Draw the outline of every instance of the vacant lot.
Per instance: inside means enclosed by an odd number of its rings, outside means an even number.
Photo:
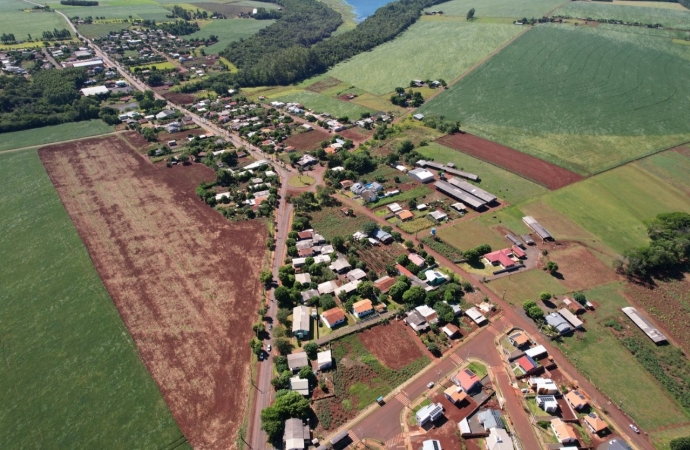
[[[3,193],[0,203],[0,247],[2,254],[0,265],[0,314],[2,318],[2,349],[3,363],[0,369],[0,429],[0,448],[148,448],[171,449],[186,442],[157,387],[139,358],[132,340],[96,271],[83,244],[50,181],[35,151],[0,154],[0,187]]]
[[[690,66],[684,46],[674,45],[667,39],[595,28],[546,25],[534,27],[482,66],[420,108],[420,113],[432,113],[461,121],[468,131],[584,175],[596,173],[650,153],[690,140],[690,123],[682,118],[690,103]]]
[[[320,147],[321,142],[331,138],[332,136],[325,132],[317,129],[310,131],[291,135],[285,142],[285,146],[293,146],[296,150],[308,151],[315,150]]]
[[[372,220],[363,215],[353,216],[346,216],[340,211],[340,207],[326,207],[318,211],[311,213],[311,223],[312,227],[329,240],[336,236],[341,236],[346,238],[357,231],[361,231],[361,225]]]
[[[540,293],[547,292],[553,295],[558,295],[566,293],[569,290],[563,286],[555,277],[539,269],[533,269],[491,281],[488,285],[496,294],[501,296],[507,301],[515,306],[520,307],[527,300],[532,300],[536,301],[541,305],[539,298]]]
[[[412,79],[443,79],[450,82],[469,69],[507,41],[523,30],[518,26],[504,24],[474,24],[466,22],[464,18],[460,21],[420,20],[401,35],[394,40],[379,46],[371,51],[362,53],[335,67],[328,73],[332,76],[375,94],[384,94],[392,92],[397,86],[408,87]]]
[[[310,91],[302,91],[276,97],[275,100],[286,102],[295,102],[301,104],[317,113],[321,113],[326,112],[336,117],[341,117],[346,116],[351,119],[359,119],[362,113],[368,112],[373,115],[377,111],[349,102],[340,100]]]
[[[213,178],[213,172],[201,165],[174,167],[152,166],[116,136],[42,148],[40,156],[66,208],[86,245],[100,275],[136,344],[142,359],[155,379],[181,429],[195,448],[231,448],[244,416],[248,391],[250,353],[246,343],[252,334],[248,311],[255,311],[260,291],[258,276],[264,254],[265,227],[259,222],[230,222],[198,200],[193,191],[201,180]]]
[[[79,33],[89,38],[94,38],[98,37],[107,36],[111,32],[118,32],[129,27],[129,23],[121,22],[109,22],[101,23],[83,24],[77,26]]]
[[[556,262],[559,267],[558,273],[563,277],[558,280],[570,291],[582,290],[619,280],[612,268],[607,266],[586,248],[576,245],[562,250],[550,251],[548,259]]]
[[[447,146],[496,165],[525,178],[529,179],[550,189],[558,189],[583,179],[581,175],[565,169],[540,159],[505,146],[468,133],[462,134],[445,135],[437,141]]]
[[[565,3],[560,0],[461,0],[452,0],[452,1],[428,8],[428,10],[442,10],[445,15],[465,17],[470,8],[475,8],[477,18],[488,17],[505,17],[518,19],[525,17],[530,18],[534,17],[536,18],[541,17],[546,14],[551,10]]]
[[[61,30],[69,27],[65,20],[59,15],[52,11],[33,10],[33,5],[21,0],[3,0],[0,4],[0,29],[3,33],[14,34],[17,40],[25,40],[29,39],[29,35],[34,39],[41,39],[43,31],[52,31],[56,28]],[[40,41],[35,45],[41,45]]]
[[[113,127],[106,124],[100,120],[92,120],[90,121],[67,123],[58,125],[6,133],[2,134],[2,138],[0,141],[0,152],[12,149],[36,146],[50,143],[86,137],[94,136],[114,131]]]
[[[373,327],[366,330],[358,335],[360,340],[369,351],[387,367],[395,370],[400,369],[407,365],[424,356],[420,348],[409,336],[404,329],[400,322],[395,321],[389,324]]]
[[[611,3],[594,3],[577,1],[568,3],[554,12],[554,15],[568,16],[573,18],[619,20],[624,22],[650,24],[660,24],[667,28],[686,29],[690,29],[690,10],[650,7],[642,7]]]
[[[490,245],[492,249],[496,250],[507,247],[509,243],[498,234],[477,220],[463,221],[451,226],[446,226],[438,229],[438,236],[444,241],[462,251],[484,244]]]
[[[205,54],[217,54],[226,48],[230,43],[253,35],[262,29],[272,24],[273,20],[230,19],[226,20],[213,20],[203,25],[200,30],[184,38],[196,38],[205,39],[212,35],[218,36],[218,42],[210,46],[204,48]],[[263,3],[261,7],[267,7]],[[273,6],[272,4],[265,4]]]

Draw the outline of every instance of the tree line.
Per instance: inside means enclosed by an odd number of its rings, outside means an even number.
[[[43,31],[42,36],[43,40],[65,40],[71,38],[71,32],[67,29],[63,29],[59,30],[55,29],[52,31]]]
[[[98,1],[86,0],[60,0],[60,4],[62,5],[75,6],[98,6],[99,2]]]
[[[0,37],[0,41],[5,44],[10,43],[16,42],[16,39],[14,34],[12,33],[3,33]]]
[[[179,20],[172,22],[164,22],[157,25],[153,22],[153,26],[163,30],[168,33],[172,34],[176,36],[182,36],[192,34],[200,30],[200,28],[197,22],[191,22],[183,20]]]

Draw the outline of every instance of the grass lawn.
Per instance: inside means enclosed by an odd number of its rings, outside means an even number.
[[[554,277],[547,273],[539,269],[533,269],[493,280],[487,284],[495,293],[517,307],[521,307],[526,300],[535,300],[541,305],[539,298],[540,292],[547,292],[553,295],[558,295],[566,293],[567,289]]]
[[[675,9],[651,7],[643,7],[633,6],[629,3],[625,4],[615,3],[598,3],[581,2],[571,2],[554,12],[554,15],[568,16],[573,18],[604,19],[611,19],[634,23],[637,22],[647,24],[660,24],[667,28],[686,29],[690,29],[690,10],[684,9]]]
[[[363,215],[351,216],[346,216],[341,212],[339,207],[328,207],[315,212],[311,213],[311,226],[315,229],[327,239],[331,239],[336,236],[346,237],[356,232],[361,230],[361,225],[372,220]]]
[[[503,239],[500,235],[496,233],[476,219],[463,221],[450,226],[443,227],[438,230],[438,236],[444,241],[458,249],[464,251],[478,246],[483,244],[487,244],[491,246],[492,250],[498,250],[508,246],[508,241]]]
[[[306,175],[299,175],[291,177],[288,181],[289,186],[300,188],[313,185],[315,183],[315,179],[313,177]]]
[[[94,267],[84,246],[50,181],[35,151],[0,154],[1,188],[0,247],[3,255],[0,273],[0,313],[3,331],[3,363],[0,369],[0,390],[2,394],[0,448],[173,448],[184,439],[158,389],[138,355],[134,344]]]
[[[690,436],[690,426],[683,426],[685,427],[676,428],[668,430],[655,432],[649,434],[656,450],[670,450],[670,441],[677,438],[688,436]]]
[[[21,40],[28,40],[30,34],[32,39],[42,39],[42,31],[52,31],[57,28],[59,30],[64,29],[69,27],[65,20],[59,15],[52,11],[32,10],[33,5],[20,0],[3,0],[0,4],[0,29],[3,33],[14,34],[16,39]],[[39,41],[38,45],[42,45]]]
[[[671,40],[627,32],[587,27],[541,25],[533,28],[479,68],[419,109],[419,113],[443,115],[451,120],[460,120],[466,130],[585,175],[590,175],[665,148],[690,140],[690,122],[682,119],[682,112],[690,108],[690,47],[672,44]]]
[[[83,35],[89,38],[94,38],[103,36],[107,36],[111,32],[118,32],[129,27],[130,23],[120,22],[107,22],[103,23],[82,24],[77,26],[78,31]]]
[[[435,10],[442,10],[445,16],[457,16],[466,17],[467,12],[472,8],[476,9],[475,17],[479,19],[486,17],[506,17],[518,19],[525,17],[529,18],[534,17],[541,17],[551,10],[563,4],[563,0],[471,0],[452,0],[452,1],[431,7],[427,9],[428,11]]]
[[[205,54],[217,54],[228,46],[232,42],[254,35],[260,30],[272,24],[275,20],[258,20],[236,19],[230,19],[226,20],[212,20],[203,25],[200,30],[184,38],[207,38],[212,34],[218,36],[218,42],[210,46],[204,48]]]
[[[510,203],[517,203],[539,195],[548,192],[546,188],[496,166],[477,159],[463,153],[433,142],[426,146],[415,149],[426,158],[445,164],[452,161],[458,169],[479,175],[481,180],[479,186]]]
[[[359,119],[362,113],[367,112],[371,114],[377,113],[375,110],[352,103],[340,100],[320,94],[309,91],[299,91],[277,97],[275,99],[284,102],[293,102],[300,103],[309,109],[311,109],[318,113],[326,112],[334,116],[339,117],[347,116],[351,119]]]
[[[488,371],[485,365],[477,362],[472,362],[466,367],[470,370],[480,379],[484,378],[488,373]]]
[[[176,65],[168,61],[162,62],[152,64],[148,64],[128,67],[130,71],[133,72],[137,69],[146,70],[146,69],[151,70],[149,69],[155,68],[158,70],[164,70],[175,69]]]
[[[622,404],[622,409],[632,417],[642,428],[650,430],[659,427],[688,422],[688,417],[676,404],[659,384],[620,343],[607,327],[602,324],[609,318],[623,316],[620,307],[629,306],[618,292],[623,286],[618,283],[613,283],[584,292],[588,299],[595,302],[599,305],[596,311],[584,314],[586,332],[572,337],[566,337],[561,345],[562,349],[579,370],[618,405]],[[611,367],[624,367],[626,370],[611,370]]]
[[[379,46],[371,51],[362,53],[334,67],[328,75],[356,86],[374,94],[380,95],[392,92],[397,86],[408,87],[412,79],[444,79],[449,83],[521,31],[519,26],[500,24],[474,24],[463,21],[443,21],[423,19],[413,25],[401,35],[392,41]]]
[[[114,131],[113,127],[100,120],[92,120],[88,121],[76,122],[6,133],[3,133],[0,142],[0,152],[17,148],[29,147],[85,137],[94,136]]]
[[[420,185],[408,190],[392,196],[383,198],[374,203],[368,203],[367,206],[371,208],[375,208],[381,206],[396,202],[406,202],[413,199],[417,200],[419,203],[423,203],[425,196],[433,192],[430,188],[424,185]]]

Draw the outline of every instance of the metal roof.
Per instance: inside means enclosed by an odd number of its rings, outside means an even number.
[[[486,205],[486,202],[470,194],[465,191],[458,188],[445,181],[436,181],[434,185],[436,189],[476,209],[478,209]]]
[[[447,181],[451,184],[467,192],[484,201],[488,203],[494,202],[497,198],[496,196],[480,188],[465,181],[456,178],[452,178]]]
[[[653,342],[658,343],[664,342],[668,339],[655,327],[646,319],[639,314],[635,307],[625,307],[621,309]]]
[[[543,239],[553,239],[552,235],[540,224],[531,216],[526,216],[522,218],[523,222]]]

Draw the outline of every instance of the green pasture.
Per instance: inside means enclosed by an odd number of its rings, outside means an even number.
[[[161,394],[138,355],[135,345],[97,273],[84,246],[48,177],[36,151],[0,154],[0,188],[4,194],[0,197],[0,247],[2,254],[0,277],[0,315],[2,319],[2,363],[0,370],[0,448],[167,448],[188,447]]]
[[[159,2],[152,0],[99,0],[99,5],[87,7],[83,6],[77,6],[61,5],[59,1],[50,1],[46,3],[51,7],[64,13],[69,17],[77,16],[80,17],[104,17],[107,19],[126,19],[131,18],[135,19],[154,20],[161,22],[174,20],[166,17],[171,12],[159,4]]]
[[[27,130],[5,133],[2,134],[2,139],[0,139],[0,152],[18,148],[30,147],[68,140],[98,135],[114,131],[113,127],[100,120],[91,120],[89,121],[68,123]]]
[[[477,159],[463,153],[433,142],[427,146],[419,147],[415,150],[428,159],[432,159],[437,162],[445,164],[452,161],[458,169],[479,175],[481,180],[479,186],[497,196],[501,199],[514,204],[542,194],[548,192],[546,188],[496,166]]]
[[[274,20],[227,19],[229,20],[213,20],[207,23],[198,31],[185,38],[207,38],[211,35],[218,35],[218,42],[210,46],[204,48],[205,54],[217,54],[228,46],[232,42],[254,35],[260,30],[272,24]]]
[[[164,61],[166,62],[162,62],[129,67],[129,70],[133,72],[135,69],[146,70],[150,70],[155,68],[157,70],[168,70],[175,69],[176,65],[168,61]]]
[[[458,222],[450,226],[443,226],[438,229],[437,234],[443,241],[460,250],[465,251],[483,244],[487,244],[491,246],[492,250],[498,250],[508,246],[508,241],[498,234],[476,219]]]
[[[690,436],[690,426],[684,426],[665,430],[648,433],[656,450],[671,450],[670,443],[672,440],[683,437]]]
[[[33,5],[20,0],[3,0],[0,4],[0,32],[10,34],[14,34],[16,39],[21,40],[28,40],[30,34],[32,39],[42,39],[42,31],[53,31],[53,29],[69,29],[69,26],[63,18],[58,14],[52,11],[32,10]]]
[[[472,8],[475,8],[475,17],[479,19],[483,17],[506,17],[518,19],[523,18],[538,18],[543,16],[552,10],[566,2],[562,0],[457,0],[454,0],[434,6],[427,9],[427,11],[442,10],[445,15],[466,17],[467,12]]]
[[[663,212],[680,211],[690,212],[690,196],[634,164],[624,166],[550,193],[542,198],[545,203],[600,239],[613,250],[619,253],[627,249],[645,245],[648,241],[644,222]]]
[[[689,195],[690,195],[690,151],[684,154],[674,151],[666,151],[638,161],[635,163],[642,168]]]
[[[487,56],[497,48],[520,32],[522,28],[513,25],[497,24],[474,24],[463,21],[440,21],[423,19],[414,24],[405,32],[392,41],[381,45],[370,51],[362,53],[334,67],[328,75],[378,95],[389,93],[399,86],[407,88],[412,79],[444,79],[449,83]]]
[[[625,349],[609,328],[603,324],[609,319],[624,316],[620,308],[629,306],[619,292],[624,287],[619,282],[595,288],[585,292],[587,298],[599,305],[594,312],[588,312],[582,317],[586,331],[572,337],[565,337],[561,346],[566,355],[591,382],[609,396],[616,405],[622,404],[622,409],[634,419],[645,430],[687,422],[689,418],[670,397],[666,390],[641,366],[629,351]],[[625,370],[610,370],[613,367]]]
[[[333,116],[338,117],[348,116],[351,119],[359,119],[362,113],[367,112],[371,114],[377,113],[375,110],[352,103],[340,100],[320,94],[308,91],[297,91],[292,93],[280,96],[274,99],[284,102],[294,102],[302,104],[307,108],[313,110],[317,113],[327,112]]]
[[[77,25],[77,28],[80,33],[88,38],[94,38],[98,37],[107,36],[111,32],[118,32],[129,27],[130,23],[120,22],[105,22],[101,23],[97,23]]]
[[[539,269],[533,269],[493,280],[488,283],[488,286],[497,294],[513,305],[519,308],[527,300],[532,300],[536,301],[541,305],[539,298],[540,293],[547,292],[553,295],[560,295],[566,293],[567,289],[554,277],[546,272]]]
[[[690,10],[631,6],[628,4],[623,5],[612,3],[575,1],[569,3],[555,11],[554,15],[568,16],[573,18],[592,19],[619,20],[628,23],[660,24],[667,28],[690,29]]]
[[[690,122],[683,117],[690,106],[690,61],[684,59],[690,46],[674,45],[670,39],[585,27],[545,25],[535,27],[449,89],[420,108],[420,113],[443,115],[450,119],[460,120],[468,131],[517,149],[585,175],[599,172],[662,149],[690,140]]]

